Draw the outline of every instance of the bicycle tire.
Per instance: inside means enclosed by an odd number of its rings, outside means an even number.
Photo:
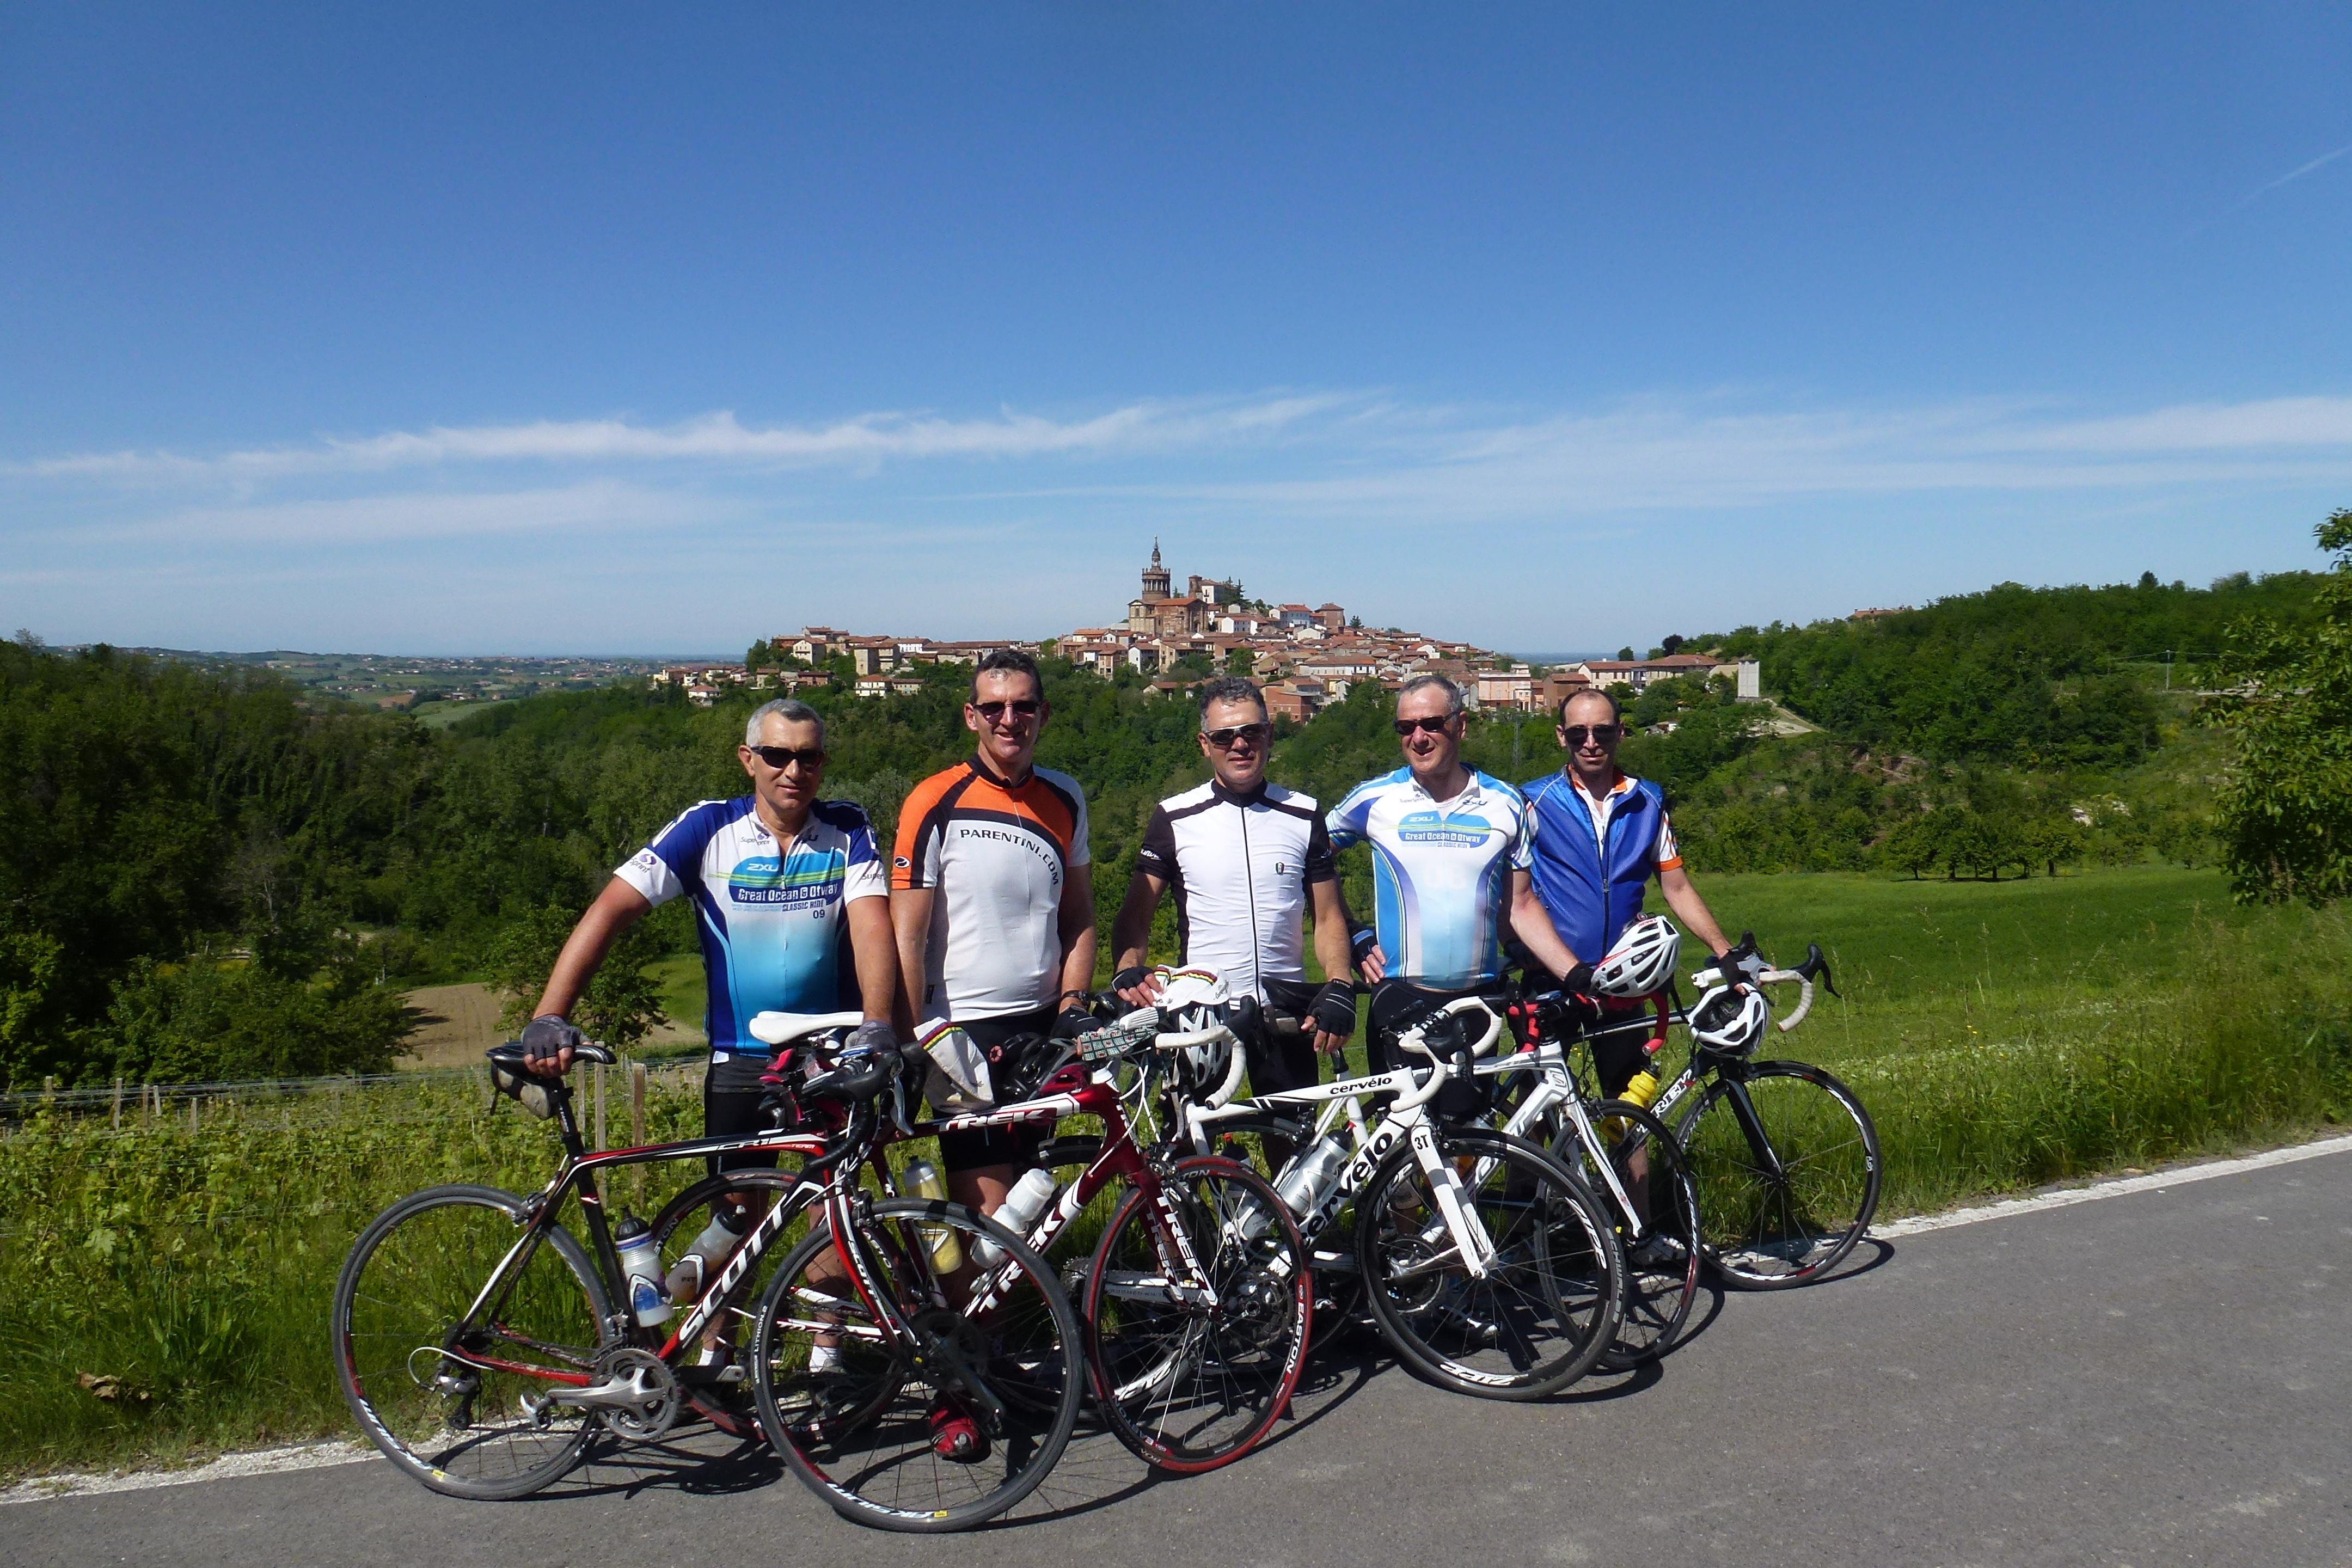
[[[336,1373],[348,1405],[372,1443],[410,1478],[446,1496],[505,1500],[533,1493],[572,1468],[599,1424],[587,1410],[553,1405],[542,1418],[520,1409],[521,1395],[555,1386],[552,1379],[492,1369],[444,1370],[459,1328],[502,1259],[514,1248],[527,1205],[514,1194],[483,1186],[450,1185],[419,1191],[392,1204],[361,1234],[342,1265],[332,1302]],[[461,1337],[519,1365],[542,1365],[556,1374],[583,1373],[614,1341],[607,1290],[583,1247],[562,1226],[552,1226],[516,1265],[516,1278],[497,1302],[499,1330],[480,1329]],[[421,1380],[416,1373],[420,1352],[436,1371]],[[485,1406],[510,1419],[486,1423],[479,1418]]]
[[[1552,1152],[1581,1178],[1612,1215],[1626,1261],[1619,1325],[1611,1346],[1598,1363],[1603,1371],[1624,1372],[1655,1360],[1672,1349],[1687,1322],[1701,1279],[1700,1226],[1696,1190],[1673,1133],[1645,1109],[1621,1100],[1588,1107],[1588,1115],[1622,1189],[1641,1205],[1639,1237],[1591,1165],[1592,1158],[1571,1122],[1564,1126],[1552,1143]]]
[[[1441,1159],[1483,1169],[1473,1205],[1494,1247],[1496,1262],[1482,1279],[1445,1266],[1452,1244],[1408,1139],[1384,1158],[1357,1198],[1357,1254],[1367,1300],[1384,1335],[1411,1370],[1439,1384],[1478,1398],[1528,1401],[1554,1394],[1590,1370],[1613,1340],[1622,1285],[1622,1260],[1605,1212],[1579,1178],[1540,1145],[1490,1130],[1449,1125],[1437,1131]]]
[[[771,1204],[782,1203],[798,1184],[797,1176],[765,1168],[751,1168],[702,1177],[671,1198],[649,1226],[666,1278],[700,1226],[680,1237],[690,1221],[707,1214],[713,1201],[726,1193],[764,1188],[772,1193]],[[696,1367],[680,1367],[680,1392],[689,1405],[719,1429],[737,1437],[759,1436],[756,1403],[740,1344],[734,1347],[733,1363],[744,1369],[740,1382],[711,1382],[695,1375]],[[769,1276],[755,1265],[728,1295],[723,1309],[729,1315],[706,1334],[725,1344],[724,1324],[731,1321],[748,1321]],[[763,1256],[780,1259],[789,1253],[785,1237],[779,1237]],[[677,1305],[679,1314],[690,1310],[690,1301]],[[669,1324],[661,1325],[656,1337],[666,1337]]]
[[[1171,1474],[1199,1474],[1227,1465],[1253,1449],[1283,1416],[1297,1383],[1311,1338],[1315,1289],[1297,1222],[1269,1182],[1234,1161],[1198,1155],[1177,1162],[1160,1180],[1175,1213],[1132,1187],[1115,1210],[1089,1268],[1081,1317],[1098,1412],[1118,1439],[1146,1463]],[[1171,1300],[1165,1282],[1183,1269],[1160,1247],[1156,1215],[1178,1222],[1218,1301],[1210,1309]]]
[[[876,1283],[924,1338],[924,1360],[882,1337],[863,1287],[849,1290],[830,1231],[813,1231],[780,1265],[760,1303],[752,1335],[752,1369],[762,1428],[795,1476],[844,1517],[893,1531],[931,1533],[971,1528],[1014,1506],[1041,1482],[1060,1458],[1076,1423],[1087,1376],[1081,1331],[1066,1296],[1045,1262],[1010,1230],[959,1205],[927,1198],[874,1201],[861,1215],[858,1233],[878,1270]],[[933,1302],[946,1298],[930,1255],[940,1231],[950,1231],[964,1258],[985,1236],[1017,1267],[1001,1303],[983,1322]],[[932,1448],[931,1414],[941,1409],[969,1419],[983,1437],[981,1457],[969,1462],[943,1458]],[[810,1352],[824,1337],[835,1340],[834,1368],[812,1370]],[[1018,1382],[1026,1392],[1022,1398],[998,1397],[995,1385]],[[937,1494],[926,1503],[914,1494],[928,1482]]]
[[[1710,1266],[1729,1284],[1756,1290],[1788,1289],[1817,1280],[1844,1258],[1860,1240],[1875,1211],[1883,1178],[1883,1161],[1874,1126],[1859,1100],[1847,1087],[1822,1068],[1790,1060],[1728,1065],[1676,1125],[1676,1139],[1698,1192],[1702,1242]],[[1736,1110],[1743,1089],[1765,1137],[1771,1157],[1755,1147]]]

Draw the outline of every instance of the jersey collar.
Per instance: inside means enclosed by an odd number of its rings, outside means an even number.
[[[1247,792],[1234,792],[1213,775],[1210,784],[1214,800],[1246,806],[1260,803],[1266,797],[1268,782],[1262,776],[1255,788]]]

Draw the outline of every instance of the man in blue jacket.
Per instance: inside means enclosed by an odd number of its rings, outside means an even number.
[[[1556,737],[1570,755],[1563,770],[1526,785],[1527,822],[1517,862],[1532,873],[1533,892],[1576,964],[1570,984],[1612,949],[1622,929],[1641,913],[1647,882],[1654,876],[1671,912],[1714,954],[1738,961],[1710,911],[1684,870],[1659,786],[1624,774],[1614,759],[1624,731],[1617,701],[1606,691],[1589,689],[1571,694],[1561,704]],[[1640,1043],[1624,1032],[1596,1037],[1596,1063],[1604,1094],[1618,1095],[1643,1063]]]

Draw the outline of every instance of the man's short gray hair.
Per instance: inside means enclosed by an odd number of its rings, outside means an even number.
[[[1463,713],[1465,707],[1465,696],[1461,688],[1447,678],[1435,673],[1424,672],[1412,677],[1403,681],[1398,691],[1399,701],[1417,690],[1434,687],[1443,690],[1446,700],[1446,718],[1451,719]]]
[[[748,718],[744,744],[752,748],[762,744],[761,734],[765,719],[772,714],[793,723],[814,723],[818,731],[817,743],[820,749],[824,745],[824,726],[821,714],[807,703],[793,698],[772,699],[754,709]]]
[[[1263,719],[1267,716],[1268,710],[1262,690],[1255,682],[1238,676],[1226,676],[1206,681],[1197,689],[1203,723],[1210,706],[1221,702],[1248,702],[1257,707]]]

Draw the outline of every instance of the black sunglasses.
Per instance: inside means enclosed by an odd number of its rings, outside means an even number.
[[[1622,738],[1623,728],[1619,722],[1591,725],[1561,726],[1561,731],[1570,748],[1580,748],[1585,744],[1589,736],[1595,742],[1605,745]]]
[[[780,772],[784,771],[791,763],[799,763],[804,771],[814,771],[822,767],[827,759],[827,752],[820,748],[795,749],[773,746],[755,746],[747,748],[769,767]]]
[[[986,721],[992,723],[998,721],[1008,708],[1018,718],[1025,719],[1036,716],[1041,709],[1041,703],[1035,700],[1014,700],[1010,701],[995,700],[972,704],[976,711]]]
[[[1202,736],[1217,750],[1229,750],[1237,741],[1245,739],[1254,744],[1262,744],[1270,733],[1270,725],[1260,722],[1202,731]]]
[[[1424,717],[1418,720],[1398,719],[1392,721],[1395,731],[1399,737],[1408,737],[1417,730],[1433,733],[1443,733],[1452,722],[1452,715]]]

